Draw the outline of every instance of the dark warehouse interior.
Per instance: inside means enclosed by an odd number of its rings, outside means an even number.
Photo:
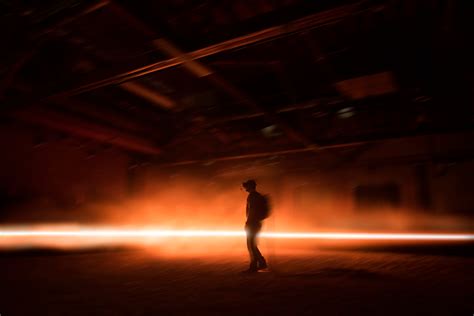
[[[474,51],[473,2],[458,0],[185,0],[163,1],[103,0],[0,0],[0,146],[0,309],[0,315],[189,315],[275,314],[280,315],[472,315],[474,311],[474,197],[472,187],[474,173]],[[256,179],[257,189],[270,198],[271,212],[264,224],[260,246],[270,266],[250,275],[240,273],[247,263],[244,226],[247,194],[241,186],[246,179]],[[60,235],[59,231],[92,233]],[[96,235],[108,230],[116,235]]]

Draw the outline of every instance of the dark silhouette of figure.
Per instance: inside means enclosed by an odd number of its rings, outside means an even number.
[[[262,209],[262,205],[264,197],[256,190],[256,182],[253,180],[248,180],[242,184],[242,185],[249,194],[247,198],[246,215],[247,219],[245,224],[245,228],[247,236],[247,244],[250,260],[249,270],[243,271],[251,273],[267,268],[267,265],[265,260],[258,248],[256,238],[262,227],[262,220],[265,219],[261,217]]]

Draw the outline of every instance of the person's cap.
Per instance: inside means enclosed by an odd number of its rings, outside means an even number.
[[[242,183],[242,186],[245,188],[249,188],[250,186],[250,188],[254,187],[254,188],[256,187],[256,183],[255,180],[251,179],[248,180]]]

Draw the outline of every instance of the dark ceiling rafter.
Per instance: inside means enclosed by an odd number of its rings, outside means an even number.
[[[36,107],[30,107],[22,110],[18,110],[9,114],[13,118],[36,125],[42,126],[50,129],[59,131],[113,145],[131,151],[149,155],[159,155],[162,151],[152,141],[131,135],[115,128],[108,127],[67,115],[46,108]]]
[[[34,43],[17,57],[15,62],[10,66],[7,72],[0,81],[0,100],[3,98],[4,94],[10,87],[14,81],[16,76],[23,68],[35,55],[47,39],[49,34],[55,32],[70,23],[75,21],[80,18],[96,11],[108,5],[109,1],[107,0],[100,0],[87,6],[77,13],[73,15],[65,17],[51,26],[47,27],[36,35],[35,43]]]
[[[6,112],[8,116],[34,125],[38,125],[50,129],[68,133],[77,136],[113,145],[126,150],[149,155],[157,155],[161,153],[161,149],[156,146],[153,141],[124,132],[123,130],[84,120],[50,109],[34,106],[28,106],[15,109],[10,109]],[[77,13],[71,16],[67,16],[54,24],[47,27],[37,34],[36,42],[33,48],[20,55],[0,82],[0,99],[13,82],[17,73],[22,69],[48,39],[50,34],[59,30],[68,24],[82,17],[98,10],[108,5],[110,1],[102,0],[93,3],[83,8]],[[142,127],[136,125],[106,110],[97,111],[90,106],[82,102],[76,100],[61,98],[56,98],[52,103],[64,107],[84,112],[96,118],[104,118],[111,119],[120,126],[137,130]]]
[[[109,0],[100,0],[94,2],[86,7],[78,13],[72,16],[70,16],[66,17],[57,23],[53,26],[49,28],[47,28],[45,32],[52,32],[84,16],[94,12],[100,9],[101,9],[109,4]]]
[[[70,96],[97,89],[106,86],[115,85],[159,71],[184,64],[188,60],[195,60],[225,52],[266,41],[275,39],[292,34],[320,27],[337,22],[347,17],[369,11],[370,8],[361,8],[362,1],[357,3],[343,6],[310,15],[282,25],[271,27],[206,47],[185,54],[186,59],[179,57],[175,57],[154,63],[129,71],[101,80],[53,95],[52,98],[59,96]],[[142,24],[136,27],[144,32],[149,32],[148,28],[144,29]]]
[[[334,86],[335,90],[339,92],[342,97],[347,100],[349,98],[344,93],[339,90],[336,84],[339,80],[338,76],[336,72],[328,60],[328,58],[325,53],[322,49],[321,45],[310,33],[305,33],[303,37],[306,45],[311,51],[314,58],[312,61],[312,65],[317,65],[319,69],[323,71],[324,77],[328,79],[328,84]]]
[[[25,51],[17,57],[16,61],[10,66],[6,73],[0,81],[0,101],[4,98],[5,93],[11,86],[15,80],[16,76],[21,70],[34,56],[38,50],[39,44],[36,46]]]
[[[324,145],[320,146],[317,150],[318,151],[337,149],[356,148],[349,156],[348,159],[352,159],[351,155],[354,154],[354,159],[360,153],[370,149],[373,146],[384,142],[398,140],[410,140],[425,136],[438,135],[448,135],[463,132],[473,132],[473,127],[468,128],[462,127],[461,128],[453,129],[430,131],[421,131],[417,133],[404,133],[393,135],[388,135],[369,139],[340,143]],[[211,162],[222,162],[249,159],[262,158],[276,156],[281,156],[306,153],[312,152],[313,150],[306,148],[294,148],[292,149],[287,149],[271,151],[233,155],[214,157],[210,157],[207,159],[196,159],[171,162],[160,162],[160,167],[169,167],[190,165],[197,164],[208,164]],[[426,160],[434,158],[430,155],[424,156]],[[347,157],[342,157],[340,164],[345,163],[342,159]]]
[[[153,104],[158,106],[163,109],[168,110],[173,110],[176,106],[176,102],[167,96],[160,93],[154,89],[149,88],[142,84],[134,82],[128,81],[130,82],[125,82],[119,85],[121,88],[150,102]]]
[[[106,122],[112,126],[120,129],[124,131],[130,131],[130,132],[142,135],[153,135],[152,127],[150,124],[140,123],[130,119],[130,117],[113,110],[109,107],[104,106],[100,106],[76,99],[70,98],[68,99],[51,101],[51,105],[58,107],[60,109],[64,109],[73,113],[78,113],[99,121]]]
[[[158,140],[160,150],[171,154],[153,158],[157,161],[170,159],[174,150],[182,150],[175,158],[186,160],[199,159],[200,151],[186,150],[185,146],[210,145],[214,151],[209,157],[250,155],[299,150],[300,143],[304,145],[303,152],[318,151],[336,143],[346,146],[349,142],[385,137],[391,133],[416,133],[427,128],[441,130],[445,127],[455,127],[456,122],[437,116],[440,112],[430,110],[432,102],[420,103],[403,102],[399,94],[365,94],[359,99],[338,86],[341,81],[358,91],[364,91],[366,85],[381,90],[381,73],[390,78],[390,71],[372,74],[374,69],[387,66],[384,58],[392,55],[374,54],[383,58],[372,58],[371,52],[379,52],[378,47],[383,46],[382,54],[401,43],[388,40],[381,43],[375,40],[404,21],[402,15],[386,20],[386,16],[394,6],[394,2],[364,1],[314,14],[280,26],[253,33],[188,53],[182,51],[172,43],[158,35],[161,29],[154,30],[128,12],[128,8],[110,1],[101,1],[91,8],[103,8],[99,19],[91,19],[88,32],[102,26],[105,18],[115,21],[100,36],[113,32],[117,24],[132,29],[127,39],[137,36],[141,43],[156,47],[153,55],[168,56],[161,63],[172,62],[171,66],[180,65],[181,71],[162,72],[164,80],[179,86],[184,79],[189,79],[181,70],[187,70],[195,76],[206,80],[192,89],[170,90],[152,78],[145,77],[141,80],[129,79],[128,74],[143,76],[147,67],[98,82],[46,98],[36,104],[43,105],[69,118],[90,119],[92,123],[114,128],[124,127],[123,132],[128,131],[131,136]],[[229,66],[238,63],[248,63],[253,69],[261,64],[269,68],[284,65],[286,61],[292,68],[288,72],[298,84],[295,98],[278,97],[271,89],[278,84],[272,74],[254,78],[254,86],[237,87],[212,70],[217,65]],[[142,97],[161,91],[173,96],[174,100],[161,98],[158,105],[167,111],[158,111],[121,90],[142,91]],[[284,131],[286,120],[309,136],[301,135],[288,126],[286,134],[293,137],[274,137],[259,132],[263,123],[279,125]],[[133,113],[135,103],[159,116],[158,125],[150,124],[151,134],[139,125],[150,120],[142,111],[127,122],[127,112]],[[84,108],[79,104],[68,104],[72,98],[61,98],[69,93],[74,95],[94,89],[76,99],[90,104]],[[346,52],[332,63],[325,60],[342,43]],[[227,51],[235,60],[222,60],[227,54],[218,55],[205,65],[199,58]],[[218,100],[230,100],[214,87],[226,92],[235,100],[230,107],[218,107]],[[421,53],[414,51],[407,63],[418,61],[430,42],[420,44]],[[250,72],[234,71],[228,79],[246,80]],[[366,29],[344,33],[353,23],[367,23]],[[280,40],[285,45],[277,46],[288,54],[276,56],[272,51]],[[115,113],[106,102],[99,101],[105,96],[119,107]],[[413,20],[411,26],[421,34],[426,29]],[[429,62],[411,70],[407,74],[420,73]],[[340,159],[342,163],[358,154],[357,148],[354,153]],[[354,111],[343,117],[341,109]],[[220,133],[224,136],[220,144],[215,144]],[[195,131],[202,133],[205,137],[195,138]],[[115,115],[109,118],[101,107]],[[85,3],[74,12],[84,9],[89,4]],[[93,90],[104,84],[108,89]],[[186,108],[180,106],[177,100],[183,100]],[[344,72],[353,65],[356,71]],[[338,151],[329,150],[329,154],[339,155]],[[321,148],[313,144],[308,138],[316,141]],[[110,40],[127,40],[119,36]],[[100,41],[91,46],[102,47]],[[273,43],[269,45],[255,46],[260,43]],[[315,64],[315,68],[308,67],[308,62]],[[316,82],[311,78],[324,77]],[[216,95],[205,95],[210,90]],[[189,85],[197,81],[190,78]],[[342,155],[352,150],[342,150]],[[47,29],[43,23],[41,32]],[[400,57],[400,63],[408,59]],[[191,139],[183,145],[183,139]],[[190,133],[179,133],[188,129]],[[193,22],[196,28],[201,24]],[[430,79],[421,76],[419,80]],[[143,17],[150,16],[144,11]],[[336,89],[328,89],[330,84]],[[327,33],[333,37],[325,37]]]
[[[264,116],[268,121],[272,122],[278,126],[284,131],[287,136],[311,150],[315,150],[318,146],[305,135],[296,130],[274,113],[270,112],[260,105],[242,90],[220,76],[209,67],[196,60],[189,58],[188,54],[184,53],[172,43],[167,40],[162,38],[146,25],[122,7],[116,3],[110,3],[109,7],[115,13],[126,20],[129,25],[131,25],[153,39],[154,46],[172,58],[177,58],[188,71],[199,78],[205,78],[215,86],[224,91],[242,104],[251,109],[263,112]]]
[[[316,99],[305,102],[290,105],[282,107],[275,111],[276,114],[287,113],[297,111],[307,110],[317,108],[325,105],[329,105],[334,106],[340,104],[344,102],[342,98],[327,98],[325,99]],[[211,125],[222,124],[230,122],[250,119],[255,118],[264,117],[265,113],[256,111],[257,112],[246,114],[237,115],[233,115],[226,117],[221,117],[209,119],[206,121],[207,125]]]

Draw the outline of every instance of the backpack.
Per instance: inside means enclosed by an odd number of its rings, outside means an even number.
[[[269,196],[260,194],[259,212],[259,220],[263,220],[269,217],[271,212],[271,208]]]

